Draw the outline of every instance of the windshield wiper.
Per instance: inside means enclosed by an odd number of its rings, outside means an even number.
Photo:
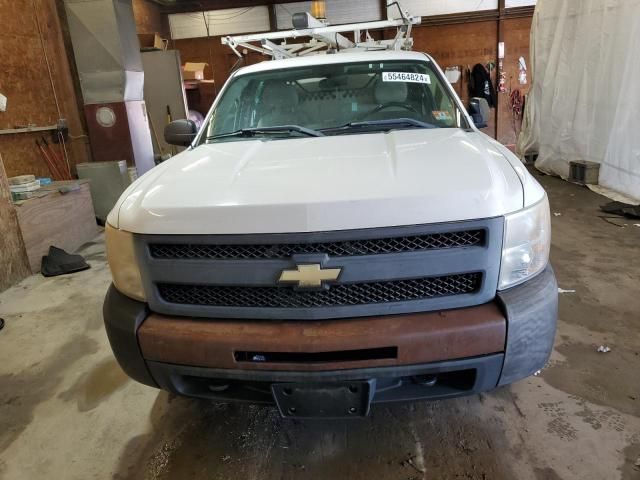
[[[248,128],[242,129],[232,132],[210,136],[206,140],[212,140],[229,137],[254,137],[257,135],[275,133],[291,133],[293,132],[300,133],[307,136],[314,137],[320,137],[325,135],[322,132],[297,125],[285,125],[281,126],[274,126],[264,127]]]
[[[438,128],[436,125],[410,118],[399,118],[395,119],[389,119],[354,122],[338,127],[327,128],[320,131],[323,133],[337,133],[360,129],[373,131],[380,130],[387,131],[396,128],[424,128],[429,129]]]

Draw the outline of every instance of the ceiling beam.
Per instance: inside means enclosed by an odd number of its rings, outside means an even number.
[[[507,8],[501,11],[500,9],[458,13],[433,16],[423,16],[421,26],[449,25],[485,21],[496,21],[501,18],[507,19],[516,18],[532,17],[534,13],[534,6],[529,7],[519,7]]]
[[[209,10],[215,10],[233,8],[243,8],[256,6],[271,5],[282,3],[299,2],[304,0],[151,0],[155,3],[161,6],[161,13],[169,14],[170,13],[182,13]]]
[[[229,8],[244,8],[253,6],[270,5],[271,15],[274,16],[273,6],[281,3],[300,2],[305,0],[150,0],[161,6],[161,14],[196,12]],[[517,18],[533,16],[535,6],[526,6],[479,11],[429,16],[422,16],[422,26],[431,25],[431,26],[440,25],[465,23],[481,21],[496,21],[501,18]],[[386,19],[386,0],[379,0],[383,6],[382,19]]]

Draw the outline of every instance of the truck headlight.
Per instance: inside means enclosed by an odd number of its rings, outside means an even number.
[[[545,193],[544,198],[533,206],[505,217],[505,227],[501,266],[498,289],[502,290],[512,287],[521,283],[545,269],[548,263],[551,239],[549,202]]]
[[[146,300],[140,272],[136,259],[133,234],[122,230],[117,229],[107,223],[105,229],[107,257],[108,263],[110,267],[114,285],[118,291],[127,296],[140,301]]]

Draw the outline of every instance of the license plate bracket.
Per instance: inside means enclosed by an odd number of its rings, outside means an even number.
[[[273,396],[282,416],[288,418],[330,418],[363,417],[368,415],[372,398],[375,391],[375,379],[365,381],[332,382],[314,383],[282,383],[272,384],[271,388]]]

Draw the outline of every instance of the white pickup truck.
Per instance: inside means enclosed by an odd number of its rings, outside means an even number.
[[[122,368],[136,381],[183,395],[223,401],[275,402],[284,417],[366,416],[372,403],[446,398],[489,390],[529,376],[544,366],[552,350],[557,320],[557,284],[549,262],[550,234],[549,204],[544,190],[509,150],[477,129],[485,121],[479,109],[469,114],[432,58],[417,52],[383,51],[318,55],[265,62],[237,70],[226,83],[199,132],[190,121],[176,121],[165,129],[166,140],[189,148],[150,171],[127,189],[107,219],[106,238],[113,283],[104,302],[104,319],[112,349]]]

